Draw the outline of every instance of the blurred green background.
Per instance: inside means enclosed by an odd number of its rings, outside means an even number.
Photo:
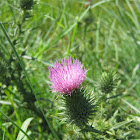
[[[80,60],[86,69],[88,69],[87,77],[83,85],[88,90],[92,90],[94,95],[98,96],[95,86],[100,77],[102,72],[111,69],[116,70],[119,77],[118,88],[115,94],[121,94],[114,103],[115,107],[110,109],[106,106],[99,106],[100,110],[95,117],[92,118],[92,122],[95,127],[101,130],[103,126],[108,133],[105,137],[93,133],[87,134],[87,137],[93,139],[140,139],[140,84],[140,0],[93,0],[89,1],[83,0],[42,0],[38,1],[28,0],[0,0],[0,20],[1,24],[0,29],[0,110],[13,121],[9,120],[0,112],[0,138],[3,139],[15,140],[20,130],[12,124],[15,122],[20,127],[27,118],[33,118],[28,127],[32,137],[37,140],[56,139],[45,120],[40,110],[42,108],[44,115],[48,120],[60,139],[82,139],[81,134],[73,126],[62,121],[62,117],[57,114],[61,112],[62,95],[60,95],[57,100],[55,100],[59,93],[52,93],[49,87],[50,83],[49,79],[48,66],[51,66],[54,61],[70,56]],[[115,110],[116,115],[112,114],[111,119],[106,119],[104,114],[111,110]],[[27,1],[26,6],[21,7],[25,2]],[[120,117],[119,122],[115,121]],[[36,102],[35,95],[38,100]]]

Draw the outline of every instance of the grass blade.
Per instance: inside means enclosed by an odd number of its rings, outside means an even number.
[[[12,120],[0,110],[0,113],[4,116],[10,121],[11,121],[13,125],[15,125],[19,130],[20,128],[20,131],[26,135],[30,140],[35,140],[33,138],[26,134],[26,132],[24,131]]]
[[[138,113],[140,114],[140,110],[138,109],[128,102],[126,100],[122,99],[122,101],[134,110]]]
[[[25,120],[22,125],[21,128],[22,129],[26,132],[28,127],[30,123],[33,119],[34,118],[29,118]],[[20,140],[24,138],[24,134],[22,132],[21,134],[21,130],[18,135],[17,140]]]
[[[132,118],[131,120],[125,121],[118,123],[109,130],[117,129],[131,122],[132,121],[134,120]]]

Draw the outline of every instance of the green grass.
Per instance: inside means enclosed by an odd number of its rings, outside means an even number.
[[[36,4],[34,6],[31,12],[32,16],[26,21],[23,20],[23,12],[20,7],[19,0],[7,0],[3,1],[1,0],[0,3],[1,8],[0,11],[0,66],[0,119],[0,138],[5,139],[16,139],[23,123],[28,118],[34,118],[29,125],[28,130],[30,130],[32,134],[25,132],[25,134],[34,139],[59,139],[74,139],[83,137],[81,133],[72,125],[60,120],[63,118],[57,114],[61,113],[60,108],[62,100],[61,94],[56,101],[55,100],[59,93],[51,93],[49,86],[50,82],[49,79],[48,66],[51,66],[54,61],[69,56],[73,57],[81,61],[84,66],[88,71],[86,80],[82,85],[88,89],[86,90],[94,91],[95,99],[99,96],[98,90],[96,87],[96,83],[100,78],[102,72],[111,69],[116,70],[119,77],[118,86],[114,94],[121,94],[107,103],[101,102],[95,116],[93,116],[90,122],[96,128],[104,133],[104,135],[97,134],[92,132],[87,133],[85,137],[99,139],[136,139],[140,138],[140,132],[139,128],[140,124],[140,112],[139,108],[140,102],[140,20],[140,1],[136,0],[91,0],[91,5],[87,9],[84,5],[86,0],[79,1],[75,0],[70,1],[66,0],[51,1],[41,0]],[[30,105],[26,103],[32,101]]]

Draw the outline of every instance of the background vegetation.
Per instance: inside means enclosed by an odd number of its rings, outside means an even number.
[[[140,1],[136,0],[93,0],[89,1],[83,0],[42,0],[38,1],[28,0],[0,0],[0,86],[0,139],[11,140],[26,138],[20,131],[19,126],[24,131],[28,138],[37,140],[56,139],[83,139],[140,139],[140,112],[139,108],[140,104],[140,21]],[[56,60],[61,59],[68,56],[73,57],[81,61],[84,66],[88,71],[86,80],[82,85],[90,90],[95,97],[95,102],[99,95],[96,85],[100,78],[103,71],[111,69],[116,70],[119,77],[118,87],[113,94],[116,97],[107,102],[103,101],[98,105],[97,113],[92,117],[91,123],[96,129],[101,131],[102,134],[91,132],[86,133],[86,136],[83,136],[76,127],[61,120],[63,117],[59,114],[61,111],[62,96],[61,95],[55,100],[58,94],[50,92],[49,83],[49,78],[48,67]],[[28,129],[26,130],[27,125]]]

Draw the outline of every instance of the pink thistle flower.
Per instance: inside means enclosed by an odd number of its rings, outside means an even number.
[[[53,92],[58,92],[64,95],[64,94],[68,94],[71,95],[71,93],[81,85],[85,78],[87,71],[88,70],[83,69],[83,67],[79,61],[73,58],[73,62],[70,56],[69,58],[60,61],[62,62],[56,61],[53,65],[53,66],[48,68],[49,70],[49,78],[51,82],[51,86],[50,86]]]

